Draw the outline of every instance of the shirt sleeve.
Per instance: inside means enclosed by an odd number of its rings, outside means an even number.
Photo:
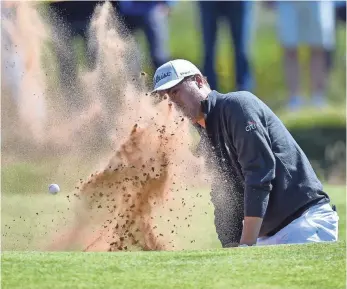
[[[267,128],[267,124],[264,109],[255,98],[247,96],[243,97],[241,96],[229,100],[231,105],[226,105],[225,108],[229,110],[225,113],[228,131],[237,154],[239,163],[245,180],[244,203],[244,217],[258,217],[263,218],[265,214],[268,205],[269,195],[272,188],[271,182],[275,177],[275,158],[271,148],[271,144]]]
[[[223,248],[230,247],[240,242],[242,231],[242,225],[244,204],[243,193],[243,184],[234,171],[223,172],[212,150],[212,147],[207,134],[205,130],[198,125],[195,125],[201,137],[199,145],[199,149],[205,158],[205,164],[209,170],[214,176],[211,180],[211,190],[210,194],[212,203],[214,208],[214,222],[218,238],[221,243]],[[225,181],[221,181],[222,178]]]
[[[243,213],[244,203],[241,184],[233,183],[218,182],[219,178],[217,178],[211,187],[211,200],[214,206],[214,222],[216,230],[217,236],[221,243],[223,248],[230,247],[234,244],[238,244],[241,238],[243,226],[242,225],[243,217]],[[229,193],[233,190],[233,194]]]

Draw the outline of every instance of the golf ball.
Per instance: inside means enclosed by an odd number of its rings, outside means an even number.
[[[56,184],[52,184],[50,185],[49,186],[49,191],[51,194],[55,194],[59,192],[60,190],[59,186]]]

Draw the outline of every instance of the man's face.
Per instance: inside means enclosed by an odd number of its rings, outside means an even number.
[[[167,94],[172,102],[189,118],[194,122],[196,121],[200,114],[200,102],[197,96],[198,90],[194,81],[195,80],[187,79],[180,83],[170,89],[163,91],[159,91],[159,94],[162,95]]]

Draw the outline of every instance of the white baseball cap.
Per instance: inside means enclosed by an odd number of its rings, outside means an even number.
[[[175,59],[177,60],[170,61],[164,64],[157,69],[154,76],[153,80],[154,84],[154,88],[153,92],[168,89],[173,87],[182,81],[185,77],[194,75],[198,74],[202,75],[200,71],[195,65],[190,62],[186,60],[180,59]]]

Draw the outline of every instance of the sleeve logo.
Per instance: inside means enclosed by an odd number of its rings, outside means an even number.
[[[247,126],[245,128],[246,132],[252,131],[256,129],[257,127],[257,126],[256,122],[252,121],[248,121],[247,124]]]

